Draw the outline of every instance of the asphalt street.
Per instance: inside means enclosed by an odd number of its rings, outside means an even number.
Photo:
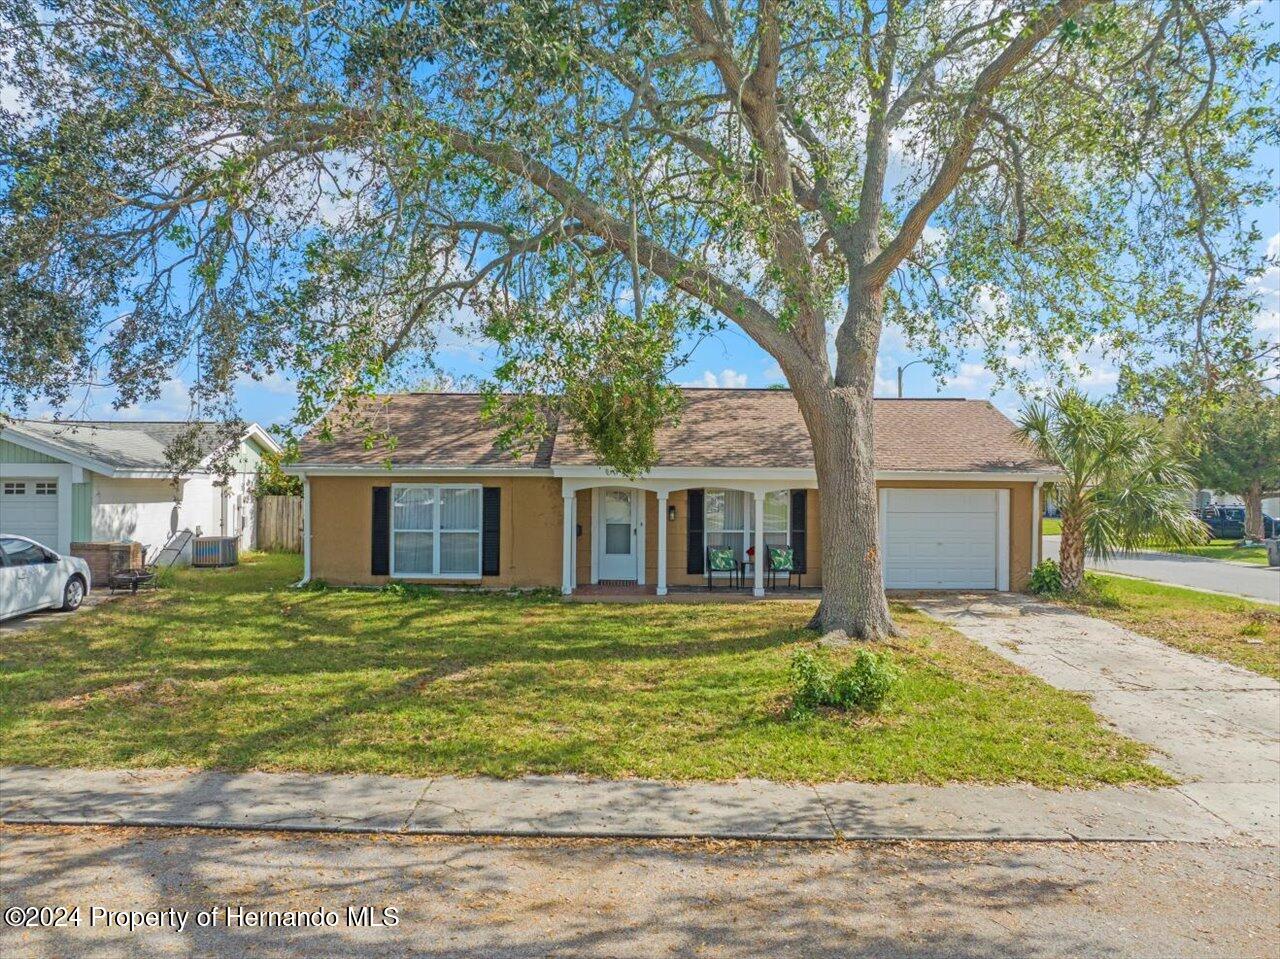
[[[0,953],[8,959],[47,957],[190,956],[532,957],[537,956],[892,957],[1268,957],[1280,955],[1280,887],[1276,848],[1257,845],[1144,843],[882,843],[820,844],[578,840],[503,840],[72,827],[6,827],[0,834],[0,885],[4,906],[97,906],[119,915],[150,910],[161,928],[129,930],[118,925],[2,930]],[[239,916],[333,912],[333,926],[287,928],[224,924],[228,908]],[[396,925],[358,925],[345,913],[348,906],[382,918],[393,907]],[[217,908],[224,920],[203,928],[195,916]],[[189,916],[182,932],[173,927],[178,913]]]

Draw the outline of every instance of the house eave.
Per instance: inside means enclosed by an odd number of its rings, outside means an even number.
[[[611,478],[626,479],[613,470],[598,465],[564,465],[545,467],[488,465],[460,466],[456,465],[400,464],[387,467],[364,464],[303,463],[283,466],[285,474],[297,476],[483,476],[506,475],[547,476],[561,479],[580,480]],[[643,480],[674,480],[737,481],[750,480],[788,482],[817,485],[816,471],[812,468],[759,467],[755,468],[723,467],[656,467],[636,479]],[[1059,471],[1040,469],[995,469],[960,471],[936,470],[877,470],[875,476],[878,481],[983,482],[1051,482],[1062,477]]]
[[[552,469],[545,467],[486,465],[469,466],[418,464],[383,466],[367,464],[302,463],[285,464],[281,469],[285,474],[302,477],[309,476],[350,476],[354,477],[405,476],[505,476],[510,475],[553,476]]]
[[[113,477],[123,475],[127,472],[112,464],[70,451],[61,445],[30,434],[15,426],[10,425],[0,429],[0,437],[32,451],[56,458],[66,463],[107,476]]]

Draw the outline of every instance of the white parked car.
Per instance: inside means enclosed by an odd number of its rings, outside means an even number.
[[[88,594],[91,580],[88,564],[78,557],[63,556],[26,537],[0,534],[0,620],[47,608],[58,608],[69,611],[77,609]]]

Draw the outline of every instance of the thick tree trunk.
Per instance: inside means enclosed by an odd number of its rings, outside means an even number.
[[[813,350],[820,355],[821,375],[811,367],[788,377],[812,438],[820,502],[823,596],[810,627],[824,631],[839,630],[854,638],[877,640],[897,634],[885,596],[878,536],[878,499],[873,448],[873,406],[874,368],[881,326],[882,295],[878,293],[851,296],[846,320],[837,336],[837,367],[834,380],[826,370],[824,345]]]
[[[1084,576],[1085,544],[1081,519],[1073,512],[1063,511],[1062,516],[1059,562],[1062,589],[1064,593],[1075,593],[1083,586]]]
[[[1244,538],[1255,542],[1263,540],[1265,531],[1262,510],[1263,489],[1260,482],[1253,482],[1243,494],[1245,510]]]
[[[878,543],[878,502],[873,454],[872,398],[849,389],[829,388],[817,395],[799,398],[807,419],[822,436],[814,445],[820,500],[823,596],[810,627],[823,631],[840,630],[857,639],[876,640],[896,634],[884,592],[881,558]]]

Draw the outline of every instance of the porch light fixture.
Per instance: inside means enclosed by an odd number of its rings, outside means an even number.
[[[667,517],[668,521],[673,522],[676,520],[677,514],[676,505],[669,505],[667,509]]]

